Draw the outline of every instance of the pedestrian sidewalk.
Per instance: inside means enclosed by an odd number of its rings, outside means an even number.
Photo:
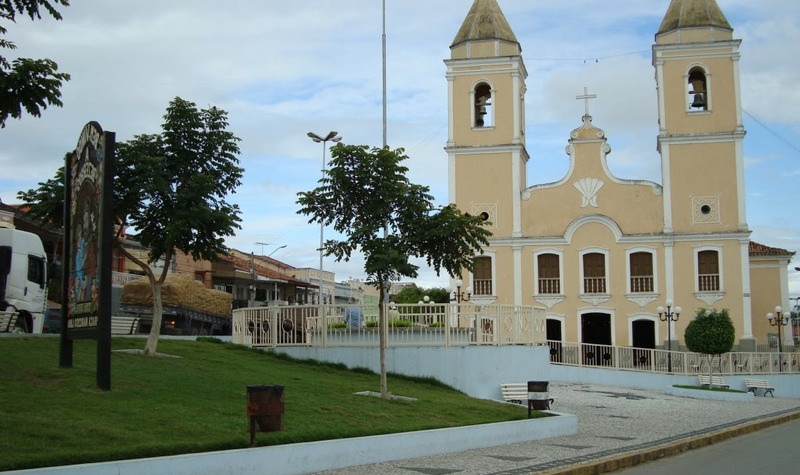
[[[752,402],[728,402],[677,397],[661,392],[581,384],[550,383],[550,393],[555,399],[553,410],[577,415],[579,432],[575,435],[469,451],[319,472],[318,475],[412,475],[416,474],[433,475],[459,474],[464,475],[517,475],[539,473],[598,473],[596,465],[603,464],[610,468],[629,466],[639,461],[651,460],[794,418],[800,418],[800,399],[758,397]]]

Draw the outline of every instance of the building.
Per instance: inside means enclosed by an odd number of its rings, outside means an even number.
[[[586,112],[566,138],[570,165],[567,175],[555,183],[530,185],[526,180],[525,94],[527,73],[517,39],[496,0],[475,0],[452,44],[447,66],[449,199],[465,212],[483,217],[494,234],[484,252],[475,258],[474,272],[461,275],[473,290],[473,302],[545,306],[549,340],[650,348],[679,346],[686,326],[697,308],[727,308],[735,324],[738,349],[752,352],[778,331],[763,317],[777,305],[790,308],[787,267],[794,253],[751,242],[745,209],[742,109],[739,82],[740,40],[734,38],[732,28],[714,0],[672,0],[657,31],[652,51],[659,116],[658,151],[661,159],[662,183],[619,179],[610,173],[605,158],[612,150],[603,130],[593,123],[588,100],[595,97],[584,90]],[[659,306],[683,306],[679,321],[666,323],[660,319]],[[784,347],[793,345],[790,331],[784,332]]]

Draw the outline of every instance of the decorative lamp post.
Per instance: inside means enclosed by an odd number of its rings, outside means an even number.
[[[458,303],[469,301],[472,294],[472,287],[467,287],[465,292],[462,292],[461,290],[463,283],[461,280],[455,280],[455,289],[452,289],[452,296],[450,299],[451,302],[454,301]]]
[[[461,326],[460,317],[460,303],[469,301],[472,293],[472,287],[467,287],[465,293],[461,290],[463,283],[461,279],[455,281],[455,289],[451,288],[452,294],[450,298],[450,302],[456,302],[457,305],[456,310],[456,320],[459,327]],[[475,338],[477,342],[478,320],[476,314],[474,326]]]
[[[771,326],[776,326],[778,331],[778,349],[779,367],[779,371],[782,371],[782,338],[781,331],[783,326],[788,325],[791,320],[791,314],[788,310],[784,312],[781,306],[776,306],[774,310],[776,314],[769,312],[766,316]]]
[[[323,313],[323,258],[324,244],[323,240],[324,230],[324,225],[321,221],[320,226],[319,260],[319,311],[320,323],[324,324],[322,319]],[[328,141],[334,142],[338,142],[342,140],[342,137],[335,131],[330,131],[324,138],[312,132],[308,132],[307,136],[311,138],[315,143],[322,143],[322,172],[324,177],[326,161],[326,145]]]
[[[658,314],[661,321],[667,322],[668,336],[667,342],[668,344],[668,372],[672,373],[671,364],[671,323],[678,321],[678,319],[682,310],[681,307],[676,307],[672,311],[673,303],[671,300],[666,300],[666,310],[663,306],[659,306],[657,309]]]

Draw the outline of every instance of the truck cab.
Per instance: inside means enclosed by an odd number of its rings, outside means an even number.
[[[0,226],[0,312],[8,316],[12,315],[16,316],[14,325],[9,331],[24,333],[42,333],[47,292],[46,264],[47,258],[41,240],[37,235],[9,227]]]

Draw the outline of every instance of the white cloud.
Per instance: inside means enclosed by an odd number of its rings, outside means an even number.
[[[244,185],[232,199],[243,207],[243,229],[231,242],[245,251],[257,249],[253,242],[284,238],[291,243],[279,252],[289,264],[315,266],[318,229],[295,214],[295,193],[315,187],[320,174],[321,147],[307,139],[305,132],[338,130],[346,142],[381,145],[381,4],[372,0],[298,0],[289,2],[186,0],[123,2],[84,0],[63,9],[64,21],[22,22],[9,26],[9,36],[20,47],[14,54],[52,58],[73,78],[63,89],[64,108],[47,108],[42,117],[11,121],[0,132],[0,199],[14,203],[16,193],[51,177],[86,122],[96,120],[122,140],[158,131],[166,105],[174,96],[228,110],[232,132],[241,138]],[[599,97],[589,103],[595,125],[605,130],[612,152],[607,161],[613,173],[623,178],[660,181],[659,157],[655,149],[658,128],[650,48],[668,3],[616,0],[612,8],[599,6],[595,0],[538,1],[498,0],[522,46],[527,70],[528,184],[559,180],[569,166],[564,150],[571,130],[579,126],[584,104],[574,99],[586,87]],[[796,189],[796,147],[800,145],[800,89],[796,88],[800,69],[793,46],[800,43],[800,3],[781,0],[717,0],[742,42],[740,67],[743,108],[770,129],[744,116],[748,133],[745,146],[749,222],[763,243],[800,251],[799,243],[782,237],[800,235],[791,200],[785,200],[786,191]],[[443,150],[447,133],[445,65],[450,45],[470,6],[464,0],[387,0],[388,144],[408,149],[411,180],[430,186],[439,203],[447,200],[447,158]],[[329,265],[344,277],[359,275],[358,261]],[[447,283],[427,272],[420,279]]]

